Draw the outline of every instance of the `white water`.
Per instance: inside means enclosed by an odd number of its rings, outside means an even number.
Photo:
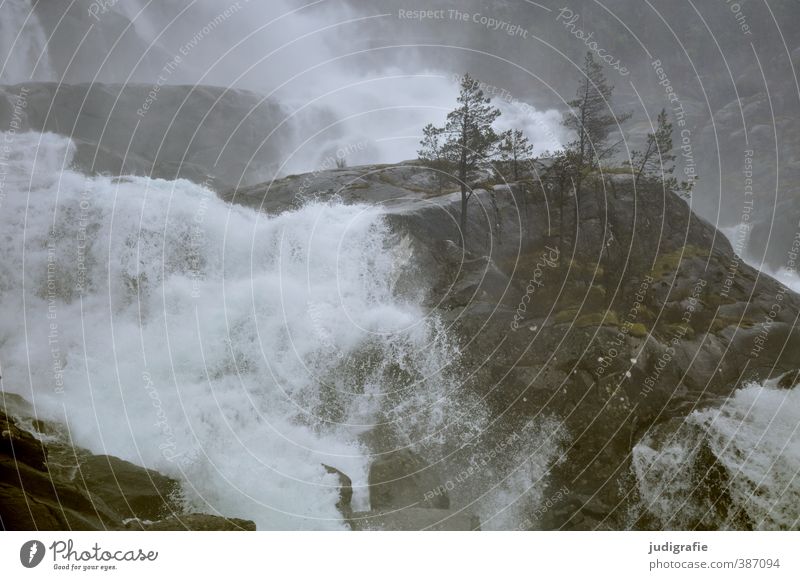
[[[187,181],[91,178],[60,168],[69,164],[71,144],[53,135],[17,135],[0,216],[0,229],[5,235],[0,262],[0,342],[5,370],[5,386],[35,400],[38,410],[67,419],[76,443],[187,479],[190,501],[256,520],[261,527],[337,527],[334,481],[319,464],[330,463],[363,481],[364,459],[356,436],[368,425],[381,402],[373,397],[384,368],[413,356],[434,373],[451,354],[419,310],[392,297],[392,256],[385,249],[388,232],[377,211],[352,205],[316,204],[273,218],[223,204],[212,192]],[[359,364],[363,381],[327,384],[342,364]],[[367,348],[381,353],[381,364],[344,360]]]
[[[15,84],[27,81],[36,81],[55,80],[46,51],[47,39],[29,0],[4,0],[0,5],[0,84]]]
[[[455,107],[458,88],[453,73],[463,74],[444,52],[438,61],[412,47],[368,50],[369,45],[386,43],[385,26],[395,26],[392,15],[366,3],[356,9],[344,2],[311,2],[303,4],[282,0],[263,2],[220,2],[216,0],[127,0],[101,3],[95,18],[86,13],[83,21],[70,16],[61,23],[55,44],[70,35],[68,69],[57,71],[71,82],[137,82],[182,85],[213,85],[254,90],[293,113],[286,123],[293,135],[282,143],[286,157],[274,161],[284,164],[281,175],[317,170],[326,159],[341,152],[350,166],[373,163],[391,163],[416,158],[422,129],[427,123],[443,124],[448,111]],[[539,111],[519,101],[507,102],[497,95],[493,103],[504,110],[496,128],[523,128],[538,152],[554,149],[568,138],[561,126],[561,113],[555,110]],[[41,53],[43,36],[39,26],[19,38],[32,50],[15,50],[8,64],[21,71],[16,82],[27,79],[30,69],[28,52]],[[47,23],[58,22],[69,3],[39,3]],[[16,36],[20,25],[16,16],[5,22],[0,44]],[[124,17],[133,23],[119,46],[111,50]],[[181,57],[180,65],[164,75],[164,66],[175,54]],[[80,51],[73,50],[90,25],[92,29]],[[99,69],[98,53],[104,53],[105,64]],[[14,0],[16,6],[28,3]],[[503,87],[493,88],[496,95]]]
[[[729,240],[736,254],[750,266],[768,275],[783,284],[794,292],[800,292],[800,275],[794,270],[784,267],[776,270],[763,263],[748,257],[749,253],[746,251],[750,241],[750,228],[742,223],[734,226],[719,229]]]
[[[769,274],[794,292],[800,293],[800,275],[795,271],[786,268],[782,268],[776,271],[769,272]]]
[[[641,509],[648,512],[664,529],[687,529],[700,521],[722,529],[737,527],[737,523],[714,514],[722,503],[708,500],[720,494],[706,495],[699,481],[704,478],[712,464],[698,455],[705,445],[722,470],[721,483],[729,495],[732,505],[743,511],[754,529],[798,529],[797,507],[800,503],[800,389],[783,390],[769,383],[764,385],[752,384],[739,390],[720,407],[694,412],[678,430],[646,438],[634,448],[633,465],[641,497]]]
[[[3,362],[4,388],[33,401],[38,414],[67,423],[76,444],[157,470],[181,480],[188,508],[255,520],[260,529],[342,528],[336,479],[321,464],[335,465],[355,480],[355,509],[368,509],[365,486],[369,451],[361,437],[373,423],[391,421],[396,441],[417,446],[428,461],[438,461],[476,439],[488,421],[479,400],[457,381],[458,353],[436,319],[392,290],[407,260],[377,209],[337,203],[313,203],[271,218],[245,208],[226,205],[209,190],[190,182],[128,178],[88,177],[68,169],[74,148],[69,140],[53,134],[13,134],[10,158],[4,163],[0,215],[0,358]],[[558,444],[525,436],[514,443],[514,456],[531,463],[480,501],[492,514],[515,502],[507,516],[538,492]],[[460,489],[466,503],[487,492],[502,470],[495,464]]]

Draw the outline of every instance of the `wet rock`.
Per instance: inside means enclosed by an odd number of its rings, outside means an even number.
[[[449,498],[446,491],[442,490],[442,482],[437,477],[432,466],[427,465],[419,456],[408,450],[403,449],[378,457],[372,462],[369,472],[369,496],[372,510],[387,510],[413,507],[443,509],[449,509],[450,505]]]
[[[160,474],[112,456],[96,456],[84,449],[68,445],[51,437],[42,437],[41,430],[28,431],[20,426],[41,424],[56,433],[61,432],[56,424],[40,422],[24,414],[30,411],[30,405],[22,399],[7,393],[1,393],[5,406],[0,406],[0,530],[108,530],[131,529],[168,530],[251,530],[256,528],[252,522],[202,514],[182,514],[177,497],[178,483]],[[10,416],[5,409],[12,409],[23,417]]]
[[[322,464],[326,471],[337,476],[339,481],[339,500],[336,505],[337,509],[345,516],[352,512],[352,503],[353,491],[351,478],[339,470],[331,466],[324,464]]]
[[[346,203],[380,203],[412,264],[402,285],[414,299],[424,293],[424,303],[445,320],[462,346],[459,365],[494,413],[502,414],[511,430],[545,411],[564,420],[563,429],[572,436],[566,457],[550,471],[550,486],[570,485],[574,497],[597,498],[591,507],[573,503],[548,516],[544,528],[625,526],[619,518],[631,494],[629,454],[638,437],[657,421],[684,416],[700,405],[725,399],[742,383],[800,368],[800,334],[793,324],[800,299],[777,282],[739,260],[725,236],[697,215],[682,197],[614,175],[611,187],[589,182],[578,197],[524,181],[504,188],[477,188],[469,204],[467,236],[462,247],[456,227],[460,211],[458,193],[437,194],[434,183],[412,185],[409,176],[420,172],[411,163],[321,172],[312,176],[325,198],[337,192]],[[379,457],[370,469],[370,496],[373,510],[446,505],[444,496],[426,500],[426,493],[441,484],[440,477],[428,477],[425,464],[406,454]],[[227,199],[275,212],[288,209],[303,175],[229,193]],[[778,295],[784,307],[773,319],[767,317]],[[736,270],[732,282],[726,282],[732,267]],[[768,346],[758,349],[767,334]],[[557,258],[543,263],[542,255]]]
[[[47,446],[28,432],[19,428],[16,421],[0,410],[0,527],[6,530],[91,530],[114,529],[117,518],[101,499],[93,497],[72,484],[52,477],[47,468]]]
[[[778,387],[786,389],[790,389],[794,387],[800,383],[800,370],[793,370],[783,374],[778,380]]]
[[[348,521],[353,531],[480,531],[480,520],[477,516],[453,510],[422,508],[406,508],[393,511],[383,511],[361,512],[354,513]]]
[[[149,521],[135,520],[127,522],[125,527],[129,530],[156,531],[256,531],[256,526],[252,521],[234,518],[228,518],[204,514],[184,514],[172,516],[158,521]]]
[[[16,459],[36,469],[44,470],[46,461],[46,454],[44,444],[35,438],[29,433],[19,428],[14,420],[9,417],[0,409],[0,455],[5,459],[12,460]]]
[[[145,520],[156,520],[172,513],[181,511],[176,500],[179,490],[178,482],[151,470],[146,469],[112,456],[97,456],[91,455],[80,461],[78,481],[84,484],[87,491],[99,497],[117,514],[120,519],[137,518]]]
[[[278,144],[291,140],[290,128],[277,128],[275,143],[261,144],[264,135],[274,130],[286,113],[280,105],[249,91],[216,87],[163,85],[158,91],[158,98],[147,111],[142,111],[153,85],[126,81],[122,84],[86,83],[75,84],[25,83],[28,93],[22,121],[23,130],[50,132],[70,137],[76,145],[74,163],[77,168],[90,174],[141,175],[167,179],[184,178],[222,190],[237,184],[258,183],[273,176],[280,159],[281,148]],[[8,107],[22,86],[0,87],[0,120],[0,124],[8,128],[13,110]],[[242,120],[247,120],[245,126],[231,134],[227,140],[218,138],[220,134],[226,134]]]

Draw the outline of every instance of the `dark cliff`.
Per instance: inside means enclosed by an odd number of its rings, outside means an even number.
[[[539,525],[550,528],[621,527],[620,517],[636,492],[629,475],[632,446],[651,428],[721,401],[749,381],[774,377],[800,367],[800,336],[795,327],[800,299],[780,283],[746,265],[734,252],[725,236],[693,213],[687,201],[658,187],[635,187],[628,175],[609,175],[579,196],[564,195],[542,182],[485,185],[470,199],[468,228],[462,250],[458,229],[458,194],[440,194],[427,170],[408,163],[319,172],[227,193],[228,200],[279,213],[307,199],[338,196],[347,202],[382,204],[404,250],[405,275],[398,280],[397,291],[412,293],[426,288],[425,304],[442,316],[461,343],[460,373],[490,403],[496,423],[514,427],[542,413],[557,415],[570,434],[570,444],[551,474],[550,487],[571,489],[569,499],[548,512]]]
[[[59,425],[35,418],[33,408],[19,396],[3,392],[0,401],[0,530],[75,530],[79,531],[106,530],[231,530],[255,530],[253,522],[204,514],[188,513],[182,508],[178,481],[112,456],[96,455],[69,443],[69,434]]]

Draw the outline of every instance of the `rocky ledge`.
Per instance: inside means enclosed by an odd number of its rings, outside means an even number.
[[[251,521],[206,514],[188,513],[182,508],[178,481],[112,456],[92,454],[86,450],[65,443],[67,435],[61,425],[32,418],[32,406],[18,395],[3,393],[0,410],[0,530],[52,530],[205,531],[254,531],[257,527]],[[437,487],[440,483],[432,474],[419,475],[421,458],[408,451],[398,451],[372,463],[369,477],[371,510],[362,512],[353,511],[351,503],[353,493],[351,479],[339,470],[326,465],[327,471],[337,474],[340,480],[340,499],[337,506],[349,527],[356,531],[401,530],[479,530],[481,521],[475,516],[451,509],[446,495],[437,495],[434,501],[421,502],[425,491]]]
[[[748,381],[782,377],[779,387],[792,388],[800,365],[800,334],[796,327],[800,298],[780,283],[744,264],[718,229],[694,215],[688,202],[657,187],[636,187],[628,175],[607,175],[576,196],[538,179],[511,184],[486,181],[473,193],[465,238],[458,231],[459,194],[440,191],[434,175],[413,163],[315,172],[224,193],[226,199],[274,214],[313,199],[339,198],[348,203],[381,204],[395,233],[401,270],[395,289],[412,297],[440,316],[460,345],[459,367],[467,384],[487,402],[499,432],[519,431],[538,415],[557,418],[567,436],[559,457],[552,465],[541,497],[553,499],[526,526],[541,529],[610,529],[650,527],[646,514],[630,519],[638,490],[631,471],[632,448],[646,435],[661,432],[694,411],[719,404]],[[253,523],[185,512],[181,508],[177,481],[120,460],[71,447],[58,426],[34,420],[25,402],[6,394],[1,411],[0,516],[4,529],[254,529]],[[421,480],[418,456],[401,454],[375,461],[370,470],[370,512],[354,512],[349,504],[353,489],[343,473],[339,508],[352,529],[478,529],[481,522],[451,505],[447,496],[423,493],[455,475],[442,471],[432,480]],[[707,491],[710,504],[725,507],[725,469],[710,456],[700,488]]]
[[[3,392],[0,401],[0,530],[150,530],[167,531],[196,530],[256,530],[253,522],[206,514],[186,513],[181,506],[178,481],[111,456],[93,454],[83,449],[67,444],[67,435],[60,426],[33,418],[31,407],[23,398]]]
[[[748,381],[790,376],[800,365],[800,336],[796,324],[800,301],[791,290],[747,265],[734,252],[725,235],[693,213],[689,202],[656,185],[636,187],[629,175],[616,173],[596,180],[577,196],[541,179],[509,184],[487,178],[470,199],[468,227],[463,242],[458,229],[459,193],[440,193],[434,174],[413,163],[330,170],[226,192],[225,199],[275,214],[309,199],[340,198],[346,202],[383,205],[405,255],[405,274],[397,281],[397,289],[416,297],[421,286],[427,290],[425,305],[440,315],[461,344],[461,369],[470,386],[489,402],[495,419],[507,429],[521,429],[532,417],[555,416],[565,428],[568,443],[551,471],[543,498],[565,489],[570,492],[533,521],[530,527],[546,529],[648,528],[647,518],[629,519],[638,492],[631,471],[632,448],[647,433],[699,409],[719,404]],[[721,466],[709,465],[708,474],[719,481]],[[708,480],[711,496],[721,487]],[[713,505],[726,503],[721,497],[709,497]]]

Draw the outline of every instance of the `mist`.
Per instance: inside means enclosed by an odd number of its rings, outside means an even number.
[[[0,491],[0,527],[33,528],[78,529],[56,511],[45,476],[71,498],[103,500],[74,508],[87,529],[174,529],[173,517],[192,516],[205,529],[562,529],[791,529],[797,527],[798,413],[784,411],[798,400],[800,252],[799,2],[775,0],[447,0],[415,6],[393,0],[0,0],[0,313],[1,398],[18,406],[0,416],[3,434],[24,442],[30,456],[7,460],[9,446],[0,446],[0,468],[22,460],[37,479],[34,503],[23,502],[7,476]],[[147,495],[153,469],[172,491],[143,499],[147,512],[117,505],[101,469],[79,483],[84,464],[105,464],[125,462],[133,495]],[[40,459],[42,446],[66,462],[55,475]]]
[[[407,43],[380,43],[385,21],[393,15],[376,9],[322,1],[306,3],[237,1],[225,4],[208,0],[186,1],[76,2],[66,9],[58,3],[39,2],[32,11],[27,1],[14,0],[11,26],[24,17],[28,19],[28,28],[45,30],[54,62],[51,69],[42,34],[25,34],[21,42],[3,48],[13,66],[4,67],[3,80],[8,84],[38,79],[70,83],[140,83],[158,85],[209,85],[254,91],[288,109],[288,117],[280,121],[291,125],[299,138],[287,146],[281,173],[315,170],[329,156],[345,153],[349,165],[395,162],[415,158],[421,129],[426,123],[442,123],[457,94],[457,78],[466,70],[449,66],[440,51],[424,51]],[[564,134],[559,126],[560,116],[554,108],[539,111],[518,95],[497,101],[507,114],[502,124],[526,127],[532,133],[537,151],[551,150],[559,146]],[[32,71],[31,64],[41,56],[42,61]]]
[[[759,196],[745,257],[776,272],[785,258],[785,242],[800,216],[796,201],[800,172],[792,154],[798,132],[791,112],[800,93],[795,66],[800,54],[797,28],[783,25],[800,19],[800,7],[792,1],[763,5],[754,0],[731,3],[708,1],[681,6],[662,0],[643,4],[626,0],[605,3],[577,0],[566,4],[509,2],[445,1],[420,12],[397,0],[372,2],[279,0],[274,2],[190,0],[76,1],[68,4],[48,1],[6,0],[0,44],[3,84],[47,80],[62,83],[137,83],[146,86],[212,86],[251,91],[282,109],[283,114],[268,121],[280,131],[264,135],[261,146],[282,151],[268,160],[271,174],[279,176],[318,169],[331,157],[345,157],[349,165],[396,162],[416,158],[421,128],[428,123],[442,124],[457,95],[457,78],[467,71],[480,80],[503,113],[498,128],[522,128],[531,138],[536,154],[559,148],[572,138],[559,123],[573,96],[583,55],[591,48],[606,56],[617,109],[634,113],[622,130],[620,161],[641,145],[659,109],[680,106],[685,122],[686,149],[678,164],[699,174],[691,206],[703,218],[726,230],[742,224],[744,151],[752,149]]]

